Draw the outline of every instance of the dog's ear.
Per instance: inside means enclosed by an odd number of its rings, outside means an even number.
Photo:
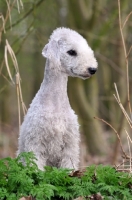
[[[49,43],[45,45],[44,49],[42,50],[42,54],[43,56],[51,61],[56,65],[54,66],[58,66],[59,68],[60,64],[60,50],[58,41],[52,40],[50,41],[49,42]]]

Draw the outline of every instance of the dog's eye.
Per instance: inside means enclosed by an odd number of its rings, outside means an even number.
[[[74,50],[71,50],[67,51],[68,54],[72,56],[76,56],[77,54],[78,53]]]

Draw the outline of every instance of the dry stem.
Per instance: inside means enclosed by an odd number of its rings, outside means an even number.
[[[115,128],[110,124],[106,121],[100,118],[96,117],[94,117],[94,118],[103,122],[113,129],[113,130],[116,134],[117,137],[119,141],[122,152],[123,153],[125,158],[129,158],[129,157],[125,152],[123,149],[123,146],[119,135]]]
[[[122,26],[122,29],[125,27],[126,23],[129,19],[132,14],[132,10],[127,16]]]
[[[117,96],[114,94],[113,94],[120,107],[122,111],[130,126],[132,129],[132,120],[131,119],[124,108],[121,102],[118,91],[116,84],[114,83],[115,88]]]
[[[19,133],[20,131],[21,120],[20,107],[20,101],[19,88],[19,78],[16,73],[16,87],[17,95],[18,109],[18,113],[19,127]]]
[[[132,172],[132,160],[131,149],[130,142],[132,145],[132,141],[127,131],[125,129],[126,135],[127,133],[127,138],[129,150],[130,160],[129,159],[130,164],[129,168],[130,166],[130,172]]]
[[[6,40],[5,53],[5,62],[8,74],[13,84],[15,84],[13,78],[11,74],[10,68],[8,62],[8,58],[7,54],[8,52],[10,56],[13,63],[14,69],[15,67],[16,75],[16,86],[17,94],[18,108],[18,112],[19,124],[19,128],[20,130],[21,118],[21,114],[20,103],[21,101],[22,109],[25,116],[27,110],[25,105],[23,99],[21,88],[21,82],[20,84],[21,79],[20,77],[18,64],[17,61],[15,54],[8,41],[9,40]]]
[[[20,82],[21,80],[19,72],[19,69],[16,57],[14,52],[9,43],[7,39],[5,41],[5,47],[4,58],[1,65],[0,70],[0,75],[2,75],[9,83],[9,81],[2,73],[3,66],[5,65],[10,79],[11,80],[10,84],[11,83],[15,84],[10,68],[8,60],[10,55],[10,57],[12,62],[15,69],[16,75],[16,88],[17,92],[18,110],[19,126],[20,128],[21,120],[21,115],[20,110],[21,112],[20,104],[21,104],[24,115],[26,114],[26,110],[27,110],[25,105],[23,99],[21,88],[21,84]],[[1,38],[3,31],[4,33],[6,32],[5,27],[8,20],[9,20],[10,24],[10,28],[12,28],[11,16],[11,12],[14,7],[15,3],[17,3],[18,12],[20,13],[20,7],[23,8],[23,4],[22,0],[15,0],[11,3],[10,4],[10,0],[6,0],[7,9],[5,17],[1,14],[0,13],[0,18],[2,21],[2,27],[0,27],[0,41],[1,43]]]
[[[131,111],[130,96],[129,79],[129,75],[128,62],[128,58],[127,60],[128,54],[126,48],[125,39],[124,41],[123,29],[131,14],[131,13],[128,15],[122,27],[122,24],[121,15],[120,0],[118,0],[118,4],[119,18],[119,25],[121,36],[123,46],[125,58],[126,64],[126,69],[127,83],[127,95],[129,108],[130,116],[131,116],[132,111]]]

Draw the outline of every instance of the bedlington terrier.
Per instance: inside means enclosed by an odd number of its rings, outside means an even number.
[[[68,28],[58,28],[54,30],[48,42],[42,51],[42,55],[46,58],[46,64],[45,68],[44,79],[38,92],[32,102],[24,119],[24,121],[21,127],[19,139],[19,146],[17,154],[24,152],[28,152],[33,151],[37,159],[37,165],[42,171],[46,165],[73,169],[77,169],[79,165],[79,144],[80,140],[79,133],[79,126],[77,116],[71,108],[67,94],[67,86],[68,76],[77,77],[84,79],[91,77],[97,70],[97,62],[91,49],[84,38],[79,34],[75,31]]]

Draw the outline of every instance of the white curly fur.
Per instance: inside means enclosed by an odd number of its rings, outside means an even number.
[[[52,34],[47,45],[44,48],[42,52],[43,56],[47,58],[46,62],[44,79],[38,92],[32,102],[25,117],[24,121],[21,127],[19,139],[19,146],[17,154],[21,152],[26,152],[33,151],[37,158],[37,164],[39,168],[43,170],[43,166],[47,165],[66,168],[73,168],[77,169],[79,164],[79,143],[80,139],[79,134],[79,127],[77,117],[74,112],[71,108],[67,94],[67,84],[68,76],[79,77],[83,79],[90,77],[94,73],[97,68],[97,63],[92,50],[88,45],[86,41],[81,35],[74,31],[67,28],[57,28]],[[76,51],[77,55],[70,55],[67,53],[70,49]],[[92,68],[93,72],[90,71]]]

